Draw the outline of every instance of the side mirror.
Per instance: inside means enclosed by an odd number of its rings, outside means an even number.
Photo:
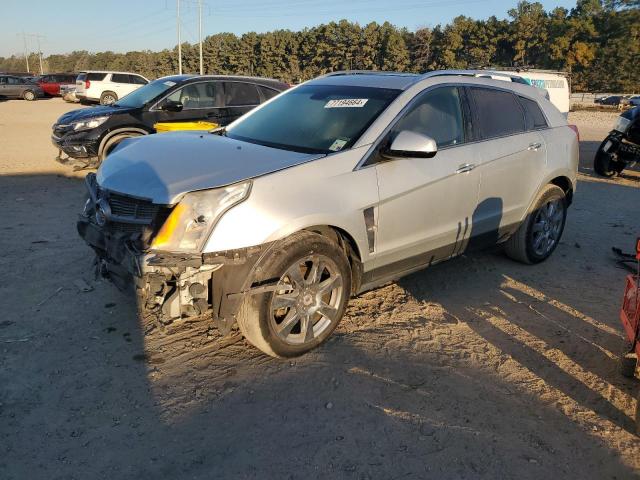
[[[161,110],[169,112],[178,112],[182,111],[183,107],[183,103],[176,101],[168,101],[161,106]]]
[[[435,156],[437,152],[437,145],[434,139],[426,135],[407,130],[402,130],[395,138],[385,153],[387,156],[407,158],[431,158]]]

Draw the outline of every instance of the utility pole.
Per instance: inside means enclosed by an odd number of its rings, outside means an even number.
[[[199,51],[200,71],[200,75],[203,75],[203,62],[202,39],[202,0],[198,0],[199,14]]]
[[[24,55],[26,63],[26,69],[27,73],[30,73],[28,54],[27,46],[26,35],[23,30],[23,32],[22,33],[17,35],[21,35],[23,39],[24,49]]]
[[[41,38],[45,38],[43,36],[39,35],[33,35],[36,37],[38,49],[39,58],[40,74],[43,75],[43,71],[42,54],[40,42]]]
[[[178,47],[178,58],[179,70],[179,74],[182,75],[182,64],[181,31],[180,8],[181,0],[177,0],[177,25]]]

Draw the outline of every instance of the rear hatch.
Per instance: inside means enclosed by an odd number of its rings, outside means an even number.
[[[79,73],[76,79],[75,86],[76,84],[76,94],[84,94],[85,92],[85,82],[87,77],[87,73],[83,72]]]

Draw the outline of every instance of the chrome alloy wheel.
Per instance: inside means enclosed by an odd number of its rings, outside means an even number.
[[[338,321],[339,309],[344,294],[342,277],[334,261],[323,255],[315,254],[299,260],[289,267],[279,280],[282,289],[274,291],[270,311],[270,320],[274,331],[281,340],[289,344],[306,344],[321,336],[334,323]]]
[[[537,211],[532,228],[532,247],[535,254],[539,256],[544,256],[550,252],[555,246],[559,240],[562,232],[565,206],[563,200],[559,199],[548,202]]]

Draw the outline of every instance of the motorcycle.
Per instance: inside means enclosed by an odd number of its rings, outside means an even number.
[[[599,147],[594,160],[594,169],[600,175],[606,177],[611,177],[622,172],[624,169],[633,167],[636,163],[640,161],[640,107],[636,107],[622,113],[617,119],[612,131],[608,135]]]

